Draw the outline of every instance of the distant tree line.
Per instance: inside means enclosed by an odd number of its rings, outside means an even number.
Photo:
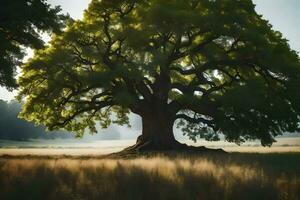
[[[34,124],[18,118],[17,116],[20,111],[21,107],[21,106],[18,102],[14,101],[8,102],[1,100],[0,101],[0,139],[15,140],[19,140],[38,139],[36,138],[44,139],[65,138],[69,138],[73,137],[72,135],[66,132],[53,131],[51,132],[46,132],[45,128],[41,126],[35,126]]]
[[[44,126],[37,126],[33,123],[18,118],[18,115],[21,109],[21,104],[16,101],[12,101],[8,102],[0,100],[0,139],[9,140],[15,140],[22,141],[30,139],[52,139],[59,138],[63,139],[66,138],[74,138],[74,135],[69,132],[63,131],[46,131]],[[111,127],[106,130],[102,130],[99,128],[96,129],[100,133],[96,135],[87,135],[86,139],[112,140],[121,138],[120,133],[117,127]],[[134,125],[139,122],[133,122]]]

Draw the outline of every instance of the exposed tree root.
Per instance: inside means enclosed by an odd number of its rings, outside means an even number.
[[[209,153],[226,154],[227,152],[222,149],[213,149],[207,148],[203,146],[190,146],[186,144],[181,143],[175,140],[171,142],[164,142],[163,144],[158,142],[152,141],[142,141],[140,137],[139,137],[136,144],[132,146],[128,147],[121,151],[117,153],[114,154],[123,156],[142,153],[149,153],[153,152],[158,153],[172,152],[185,153]]]

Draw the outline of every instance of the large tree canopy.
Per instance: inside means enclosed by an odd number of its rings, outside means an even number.
[[[94,133],[96,121],[104,127],[112,123],[126,124],[128,120],[127,115],[130,111],[142,116],[143,132],[139,138],[137,146],[142,147],[149,145],[159,148],[174,148],[173,126],[175,122],[192,139],[199,137],[209,140],[218,140],[220,135],[224,135],[227,141],[240,143],[248,139],[260,139],[263,145],[271,145],[275,136],[285,131],[292,132],[299,130],[300,98],[298,91],[300,84],[300,66],[298,54],[289,47],[287,40],[282,37],[281,33],[273,30],[271,25],[255,12],[255,6],[251,0],[129,0],[93,0],[85,13],[84,18],[71,24],[63,34],[54,37],[47,48],[35,52],[35,56],[23,67],[22,75],[19,80],[20,88],[19,98],[26,100],[21,117],[38,123],[42,123],[51,129],[63,128],[81,135],[88,128]]]
[[[43,42],[40,38],[39,32],[44,31],[58,32],[62,28],[63,22],[66,18],[65,16],[59,14],[60,7],[52,8],[47,4],[45,0],[2,0],[0,8],[0,80],[0,86],[5,86],[9,89],[16,88],[16,83],[14,78],[16,67],[20,65],[25,54],[25,47],[35,48],[39,48],[43,47]]]

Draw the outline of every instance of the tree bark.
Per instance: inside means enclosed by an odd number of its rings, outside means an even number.
[[[161,112],[157,112],[153,111],[154,112],[148,112],[141,115],[142,119],[142,134],[137,138],[137,142],[132,148],[143,151],[144,150],[170,150],[175,149],[178,144],[179,144],[175,139],[173,132],[173,121],[171,117]]]

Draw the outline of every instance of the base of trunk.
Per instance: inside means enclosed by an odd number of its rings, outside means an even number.
[[[203,146],[191,146],[179,142],[174,139],[165,141],[159,141],[143,139],[142,135],[137,138],[137,141],[135,145],[125,148],[122,152],[126,153],[126,152],[130,153],[139,152],[143,152],[160,151],[164,152],[165,151],[171,151],[186,152],[190,152],[211,153],[228,153],[221,149],[210,149]]]

